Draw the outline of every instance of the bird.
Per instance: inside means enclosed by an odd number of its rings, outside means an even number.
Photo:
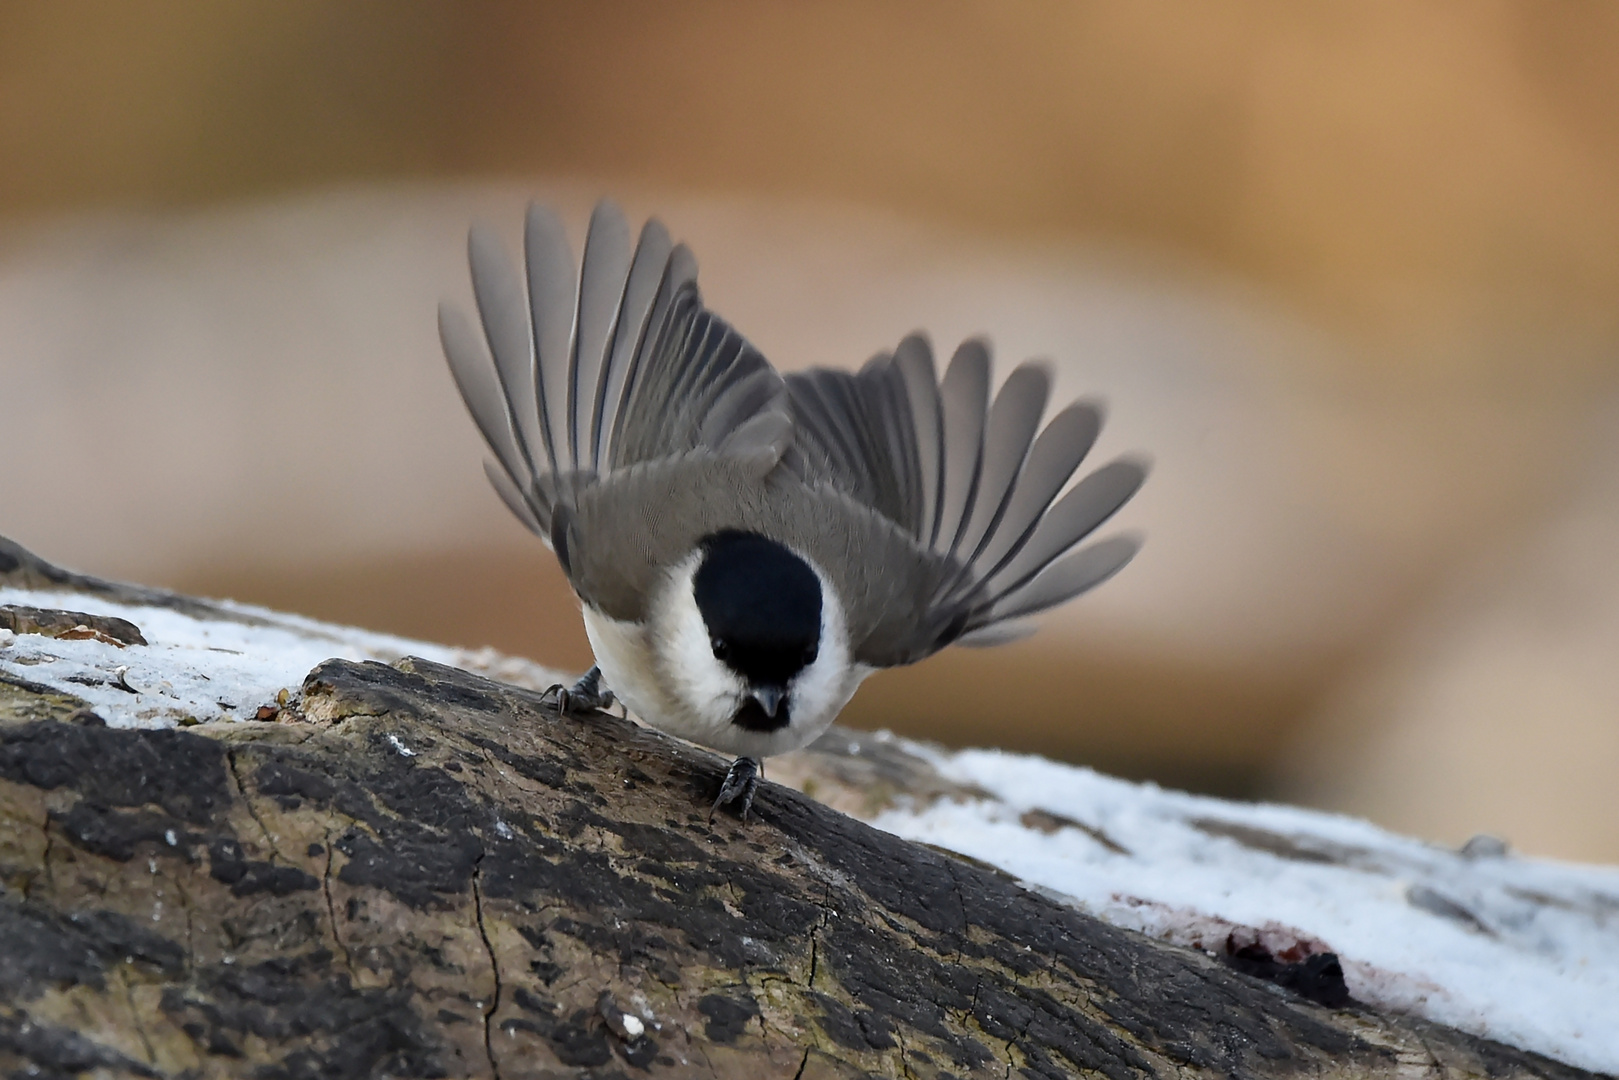
[[[733,757],[710,813],[737,803],[746,823],[767,757],[805,746],[825,731],[869,674],[924,659],[949,645],[994,645],[1032,632],[1030,618],[1108,580],[1137,554],[1141,538],[1129,532],[1081,545],[1141,488],[1147,460],[1127,454],[1068,485],[1102,429],[1103,409],[1095,400],[1076,400],[1041,424],[1051,391],[1051,371],[1038,361],[1017,366],[991,395],[991,351],[984,338],[967,338],[938,376],[928,337],[914,332],[855,371],[821,368],[781,373],[734,328],[703,304],[693,253],[653,217],[634,240],[622,210],[606,199],[592,213],[578,270],[560,216],[543,205],[530,205],[524,220],[521,274],[493,228],[474,223],[467,241],[477,325],[450,301],[439,305],[439,336],[454,381],[490,452],[484,472],[509,511],[552,550],[579,600],[595,664],[575,685],[553,687],[560,713],[575,714],[619,703],[650,726]]]

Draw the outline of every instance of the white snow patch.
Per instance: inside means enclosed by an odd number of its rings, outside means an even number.
[[[330,658],[391,663],[409,655],[473,670],[541,690],[563,677],[540,666],[485,650],[471,651],[330,624],[226,601],[212,603],[224,614],[244,615],[254,621],[199,617],[161,607],[115,603],[87,593],[0,587],[0,603],[121,617],[139,627],[148,644],[122,647],[95,640],[70,640],[18,633],[0,642],[0,670],[12,677],[73,695],[89,704],[111,727],[169,727],[181,722],[254,719],[259,707],[276,706],[282,690],[295,695],[311,668]]]
[[[1030,886],[1110,922],[1181,944],[1218,950],[1232,933],[1238,945],[1260,942],[1274,953],[1335,951],[1343,964],[1350,993],[1361,1001],[1418,1015],[1591,1070],[1619,1071],[1619,870],[1504,855],[1487,843],[1472,845],[1473,856],[1391,834],[1364,821],[1286,806],[1227,802],[1109,778],[1091,770],[998,751],[949,751],[909,744],[948,778],[989,791],[995,798],[893,808],[872,823],[896,835],[944,847],[1003,868]]]

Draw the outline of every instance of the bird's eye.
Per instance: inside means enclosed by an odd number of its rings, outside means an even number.
[[[712,651],[715,658],[722,661],[726,660],[730,651],[729,643],[723,639],[716,637],[711,640]]]
[[[814,663],[818,656],[818,645],[811,645],[805,649],[802,655],[802,664],[809,665]]]

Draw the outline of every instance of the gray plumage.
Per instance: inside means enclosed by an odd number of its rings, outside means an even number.
[[[916,661],[953,642],[983,644],[1017,634],[1022,620],[1091,588],[1126,564],[1140,545],[1128,535],[1076,547],[1134,494],[1146,476],[1144,463],[1126,458],[1105,466],[1060,495],[1095,441],[1103,416],[1095,403],[1071,404],[1040,430],[1051,377],[1038,365],[1019,366],[991,398],[990,350],[976,338],[959,346],[941,381],[927,339],[913,334],[854,373],[821,369],[781,375],[737,332],[701,304],[694,258],[655,221],[648,222],[632,252],[623,215],[606,201],[592,215],[577,288],[573,259],[558,219],[543,208],[530,209],[525,230],[526,283],[488,229],[473,229],[468,251],[483,340],[455,309],[440,307],[440,336],[458,387],[495,459],[485,468],[500,497],[524,525],[550,543],[582,600],[615,620],[639,620],[659,575],[720,530],[745,529],[781,542],[824,570],[845,605],[854,660],[874,668]]]

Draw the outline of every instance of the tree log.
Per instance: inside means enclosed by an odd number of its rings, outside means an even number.
[[[71,697],[4,674],[0,694],[0,1069],[13,1076],[492,1077],[956,1077],[1405,1075],[1578,1077],[1589,1073],[1436,1025],[1351,1004],[1332,1009],[1210,959],[1106,924],[1028,891],[991,869],[894,838],[777,784],[763,784],[752,822],[707,814],[726,762],[612,715],[560,720],[536,693],[410,658],[394,666],[333,660],[318,666],[276,719],[157,730],[114,729]]]

